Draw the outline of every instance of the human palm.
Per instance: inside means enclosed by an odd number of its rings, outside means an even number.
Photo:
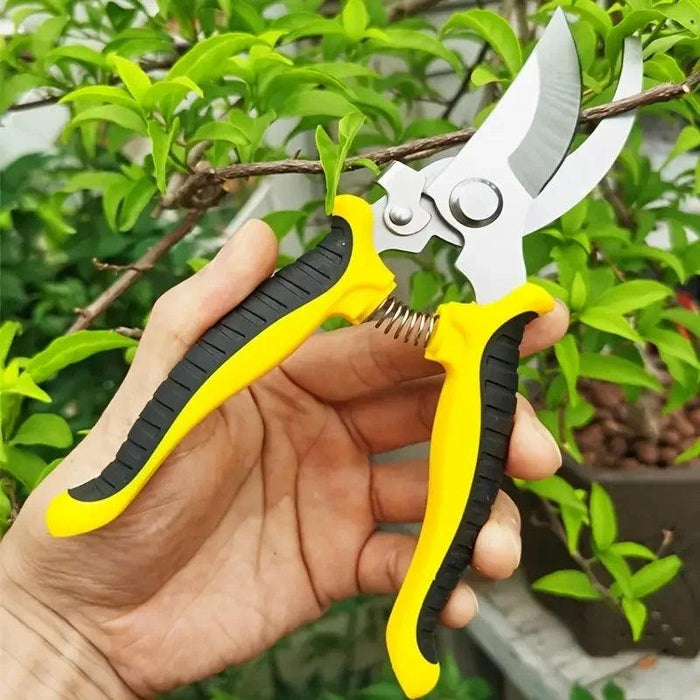
[[[246,226],[210,265],[158,301],[128,376],[109,407],[87,437],[34,492],[0,548],[0,563],[7,577],[23,587],[41,605],[74,628],[93,644],[134,692],[147,695],[198,679],[254,656],[297,627],[320,616],[330,603],[359,593],[391,593],[398,589],[416,543],[412,535],[377,529],[382,522],[415,522],[422,518],[427,490],[427,465],[424,459],[399,459],[389,463],[371,464],[371,455],[428,440],[441,383],[438,366],[423,360],[420,349],[397,342],[368,326],[314,336],[284,364],[224,403],[185,438],[121,517],[99,531],[71,539],[51,539],[44,525],[45,508],[54,493],[94,476],[111,459],[143,405],[187,347],[269,273],[276,257],[273,239],[261,223]],[[487,576],[507,577],[517,565],[519,556],[519,519],[512,503],[502,493],[477,543],[474,566]],[[526,478],[544,477],[558,467],[558,452],[526,402],[519,401],[508,471]],[[555,341],[565,328],[565,313],[560,309],[529,326],[524,343],[531,350]],[[443,614],[443,621],[454,626],[466,624],[476,612],[476,601],[466,585],[460,584]]]

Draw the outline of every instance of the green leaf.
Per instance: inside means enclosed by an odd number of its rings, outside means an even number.
[[[523,62],[520,44],[510,24],[501,16],[493,11],[481,9],[474,9],[453,14],[443,28],[442,34],[446,35],[465,29],[476,34],[488,43],[502,58],[511,75],[514,76],[520,69]]]
[[[573,275],[569,294],[570,306],[573,311],[577,311],[585,305],[588,293],[584,276],[579,271],[575,271]]]
[[[0,487],[0,537],[5,533],[9,526],[9,522],[12,514],[12,504],[9,498],[3,489]]]
[[[68,93],[59,100],[59,104],[80,101],[96,101],[105,102],[111,105],[118,105],[132,110],[138,114],[139,104],[124,90],[118,87],[99,85],[89,86],[79,88]]]
[[[32,490],[38,482],[40,477],[46,466],[45,461],[35,453],[13,446],[6,446],[6,458],[4,462],[0,464],[0,468],[8,473],[23,484],[29,492]]]
[[[624,282],[604,291],[595,302],[595,307],[600,307],[618,314],[626,314],[636,310],[644,308],[673,294],[673,290],[665,284],[651,280],[633,280]]]
[[[47,63],[52,64],[57,63],[63,60],[71,60],[88,65],[92,65],[102,68],[108,68],[108,61],[104,55],[86,46],[75,44],[76,45],[59,46],[53,49],[47,54],[46,59]]]
[[[149,111],[160,107],[163,112],[169,115],[189,93],[195,93],[199,98],[203,97],[203,90],[187,76],[181,76],[168,80],[162,80],[151,85],[142,96],[141,101],[143,108]]]
[[[554,2],[550,2],[540,9],[548,11],[553,8],[559,6],[565,8],[567,12],[573,13],[589,23],[601,37],[605,38],[612,28],[612,20],[606,11],[593,0],[554,0]]]
[[[680,464],[687,462],[695,458],[700,456],[700,437],[690,447],[677,456],[675,463]]]
[[[641,336],[634,330],[627,319],[617,313],[611,312],[604,308],[599,306],[584,308],[579,317],[581,322],[591,327],[605,332],[614,334],[640,344],[644,343]]]
[[[646,339],[655,345],[662,352],[685,362],[696,368],[700,368],[700,364],[690,341],[675,330],[667,330],[657,327],[647,329],[645,333]]]
[[[700,37],[700,7],[696,0],[674,0],[674,2],[669,2],[661,6],[660,9],[664,14],[682,26],[696,37]]]
[[[284,102],[279,113],[294,116],[327,116],[339,118],[355,110],[354,106],[345,96],[329,90],[312,89],[295,92]]]
[[[363,0],[347,0],[341,13],[341,19],[343,27],[348,38],[351,42],[356,43],[361,39],[368,24],[369,19],[367,11]]]
[[[624,597],[633,597],[631,586],[631,579],[632,573],[629,566],[623,557],[609,549],[605,551],[598,552],[598,558],[605,568],[612,576],[619,590]]]
[[[264,40],[251,34],[232,32],[209,37],[194,44],[192,48],[176,61],[166,76],[168,80],[181,76],[186,76],[199,84],[218,76],[225,59],[248,49],[256,44],[265,44]]]
[[[662,388],[661,383],[641,366],[621,357],[591,353],[580,353],[580,375],[588,378],[633,386],[646,387],[660,392]]]
[[[621,50],[625,37],[630,36],[637,30],[645,28],[650,24],[659,20],[663,20],[664,16],[661,11],[649,9],[638,9],[630,12],[617,24],[609,31],[605,40],[605,52],[606,58],[613,65]]]
[[[546,575],[535,581],[532,585],[532,589],[538,592],[551,594],[581,600],[601,600],[601,595],[592,585],[585,573],[578,570],[560,570]]]
[[[205,140],[230,142],[235,145],[244,145],[250,142],[244,130],[229,122],[212,121],[203,124],[199,127],[191,138],[192,141],[201,141]]]
[[[560,476],[555,475],[545,479],[530,481],[518,479],[513,480],[520,489],[534,493],[542,497],[559,505],[565,505],[573,510],[582,514],[585,516],[587,512],[585,505],[580,501],[573,486]]]
[[[578,685],[572,687],[569,697],[569,700],[597,700],[588,690]]]
[[[573,554],[578,550],[578,546],[581,530],[587,519],[585,512],[585,507],[583,513],[579,510],[572,508],[566,504],[560,507],[560,516],[565,530],[567,546],[569,553]]]
[[[623,690],[612,681],[608,681],[603,688],[603,700],[625,700],[625,696]]]
[[[119,231],[127,231],[133,228],[142,212],[149,203],[157,190],[157,186],[148,178],[143,178],[135,182],[124,198],[119,213]]]
[[[105,121],[114,123],[128,130],[144,136],[147,135],[146,125],[140,114],[126,107],[120,105],[113,104],[93,107],[84,110],[75,115],[71,121],[72,126],[77,126],[84,123],[92,121]]]
[[[578,394],[576,387],[579,373],[579,354],[575,339],[572,334],[566,334],[554,347],[555,355],[564,375],[570,399],[573,403],[577,400]]]
[[[149,77],[138,64],[115,54],[110,54],[109,60],[115,67],[122,81],[137,103],[141,104],[143,96],[151,86],[151,81]]]
[[[154,166],[157,187],[160,192],[164,193],[167,187],[166,176],[167,163],[172,143],[179,126],[178,118],[167,133],[160,124],[154,120],[148,121],[148,132],[151,142],[151,150]]]
[[[411,275],[410,282],[410,289],[411,293],[410,300],[410,306],[415,309],[424,311],[435,298],[442,288],[442,279],[434,273],[428,270],[418,270]]]
[[[487,84],[497,82],[503,82],[505,79],[498,74],[489,64],[480,64],[476,66],[472,72],[470,83],[476,87],[481,87]]]
[[[21,328],[21,324],[14,321],[5,321],[0,328],[0,367],[4,367],[12,343],[16,334]]]
[[[51,397],[35,383],[34,379],[26,372],[24,372],[12,381],[5,380],[2,387],[2,393],[13,394],[19,395],[34,399],[44,403],[51,403]]]
[[[326,186],[326,196],[325,203],[326,213],[331,213],[340,178],[348,152],[359,130],[364,122],[365,116],[355,110],[341,119],[338,126],[339,142],[337,146],[320,125],[316,129],[316,144],[324,171]]]
[[[263,219],[273,230],[279,242],[296,226],[302,221],[306,219],[307,215],[304,211],[295,209],[296,210],[279,210],[266,215]]]
[[[48,413],[38,413],[30,416],[22,423],[9,444],[16,445],[45,445],[58,448],[65,448],[71,446],[73,439],[71,430],[65,419],[59,415]]]
[[[617,520],[613,503],[607,491],[597,482],[592,482],[589,504],[589,510],[593,540],[597,548],[602,551],[607,550],[617,538]]]
[[[681,559],[675,555],[671,555],[649,563],[634,573],[631,580],[631,584],[634,597],[642,599],[648,596],[662,588],[674,579],[679,572],[683,565]]]
[[[70,193],[85,189],[92,190],[103,191],[115,183],[126,180],[126,178],[120,173],[108,171],[88,171],[78,173],[70,177],[62,187],[62,191]]]
[[[126,177],[122,176],[120,179],[116,180],[105,188],[102,203],[106,220],[111,230],[115,231],[119,230],[118,219],[119,211],[125,198],[132,190],[137,182]]]
[[[451,50],[440,40],[424,31],[420,31],[394,27],[390,27],[382,30],[374,29],[367,30],[366,36],[377,41],[378,45],[393,49],[423,52],[446,61],[458,73],[463,73],[463,66],[455,52]]]
[[[685,282],[687,275],[682,262],[676,255],[666,250],[659,249],[648,245],[638,244],[631,244],[616,253],[616,257],[621,260],[640,258],[659,262],[666,266],[674,272],[680,282]],[[659,211],[659,216],[663,213]]]
[[[646,605],[642,602],[633,598],[623,597],[622,602],[623,611],[631,630],[633,641],[638,641],[643,633],[647,618],[647,610]]]
[[[658,557],[650,549],[640,543],[629,541],[622,542],[616,542],[610,546],[609,551],[626,558],[634,558],[652,560],[654,560]]]
[[[27,366],[27,372],[38,384],[49,379],[62,369],[98,353],[113,349],[130,347],[136,345],[136,341],[110,330],[82,330],[74,333],[56,338],[43,350],[32,357]]]
[[[665,162],[667,164],[679,155],[700,146],[700,128],[693,126],[686,126],[680,133],[674,146],[670,152]]]

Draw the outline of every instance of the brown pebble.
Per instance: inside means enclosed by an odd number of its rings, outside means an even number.
[[[604,431],[607,435],[614,436],[623,435],[627,433],[627,430],[625,426],[612,419],[604,421],[603,426]]]
[[[603,407],[598,407],[597,411],[596,411],[598,419],[602,422],[613,419],[612,409]]]
[[[684,438],[691,438],[696,436],[700,431],[696,431],[696,428],[686,416],[682,414],[679,414],[675,424],[676,429],[680,434]]]
[[[592,423],[579,431],[577,435],[578,444],[583,451],[593,450],[601,446],[604,440],[604,435],[603,426],[599,423]]]
[[[663,447],[659,449],[659,458],[658,460],[661,465],[668,465],[672,464],[675,459],[680,452],[677,447]]]
[[[621,422],[626,423],[629,417],[629,406],[625,403],[618,403],[612,410],[613,416],[616,420]]]
[[[589,465],[593,466],[597,465],[599,461],[597,455],[597,453],[593,450],[587,450],[582,452],[583,463]]]
[[[633,457],[625,457],[620,460],[619,465],[619,469],[626,470],[637,469],[641,466],[638,460]]]
[[[593,397],[594,403],[602,407],[613,408],[618,404],[624,401],[624,395],[622,390],[618,385],[607,383],[596,383],[591,385],[591,392]]]
[[[669,428],[662,433],[661,438],[661,443],[671,446],[676,446],[680,444],[682,438],[680,433],[676,430],[672,428]]]
[[[623,436],[617,435],[610,440],[609,447],[611,454],[618,458],[626,453],[628,444],[626,439]]]
[[[696,429],[700,430],[700,407],[695,407],[697,408],[693,408],[687,412],[687,416],[690,421],[695,427]]]
[[[651,466],[655,465],[659,459],[659,448],[654,444],[647,441],[639,441],[634,446],[634,451],[637,457],[641,462]]]

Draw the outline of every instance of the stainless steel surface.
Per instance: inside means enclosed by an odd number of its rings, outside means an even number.
[[[534,116],[529,128],[522,141],[508,159],[511,169],[531,197],[535,198],[550,180],[565,157],[573,138],[579,118],[581,102],[580,66],[575,44],[563,12],[554,14],[549,27],[537,45],[535,58],[539,72],[539,95]],[[564,41],[564,36],[568,36],[568,41]]]
[[[612,165],[623,146],[635,117],[630,114],[603,121],[581,147],[566,157],[580,112],[580,71],[571,34],[562,9],[557,9],[545,32],[515,80],[480,129],[456,155],[429,164],[419,172],[396,162],[379,181],[388,194],[375,203],[374,241],[378,251],[397,250],[420,252],[434,235],[462,248],[455,264],[472,285],[477,301],[484,304],[502,297],[526,280],[521,237],[564,213],[586,195]],[[639,92],[642,72],[641,50],[636,40],[626,39],[624,61],[615,99]]]
[[[537,197],[526,218],[523,233],[527,234],[546,225],[566,212],[590,192],[613,165],[628,137],[635,119],[635,112],[629,112],[602,121],[583,143],[565,159],[555,176]],[[643,68],[641,44],[636,38],[626,38],[624,46],[623,61],[614,100],[618,100],[638,93],[642,90]]]
[[[384,325],[384,333],[388,335],[394,329],[393,337],[398,340],[403,334],[403,342],[407,343],[412,341],[416,347],[421,342],[423,346],[427,346],[435,328],[436,314],[422,313],[414,310],[391,295],[377,309],[367,321],[375,323],[375,327],[380,328]]]
[[[561,122],[557,105],[550,100],[551,92],[561,86],[551,71],[541,71],[540,46],[545,46],[547,62],[571,51],[572,39],[563,11],[558,9],[521,71],[474,137],[461,149],[426,189],[443,219],[462,235],[465,243],[455,263],[472,285],[477,301],[489,302],[500,298],[525,281],[526,275],[520,239],[523,233],[523,223],[533,199],[509,164],[509,159],[531,132],[531,126],[535,117],[548,122]],[[456,183],[473,178],[485,179],[493,183],[503,195],[502,212],[493,223],[479,228],[472,228],[460,222],[450,210],[449,197]],[[562,144],[560,139],[557,148],[560,160],[569,142]],[[581,75],[575,70],[572,78],[578,91]]]
[[[427,226],[431,218],[430,214],[421,208],[420,202],[422,193],[425,186],[425,176],[419,172],[399,162],[394,162],[377,182],[387,191],[388,202],[384,209],[383,217],[385,226],[392,232],[401,236],[409,236],[418,232]]]

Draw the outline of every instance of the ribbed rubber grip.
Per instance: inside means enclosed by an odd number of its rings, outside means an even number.
[[[450,547],[425,598],[418,617],[417,639],[419,650],[430,663],[437,663],[436,631],[440,614],[461,577],[471,562],[477,537],[489,516],[504,475],[515,409],[518,380],[519,347],[525,326],[536,314],[525,313],[513,318],[500,327],[487,343],[482,357],[480,371],[481,403],[481,427],[477,462],[471,489],[466,507]]]
[[[209,329],[173,369],[144,408],[112,462],[95,478],[68,491],[70,496],[79,501],[98,501],[113,495],[129,483],[143,467],[179,414],[198,390],[210,376],[256,336],[282,318],[320,296],[338,282],[348,266],[353,246],[352,229],[345,219],[334,215],[331,221],[331,231],[317,246],[261,284],[238,306]]]

